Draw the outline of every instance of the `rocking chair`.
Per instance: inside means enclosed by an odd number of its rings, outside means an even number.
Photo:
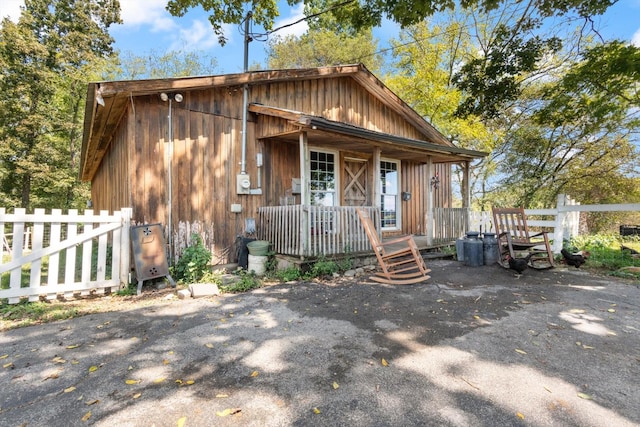
[[[529,259],[529,266],[536,269],[546,269],[554,267],[553,255],[546,231],[530,235],[527,223],[527,218],[523,207],[519,208],[493,208],[493,215],[495,231],[497,235],[500,255],[499,263],[504,267],[508,269],[509,265],[507,255],[512,258],[516,258],[516,252],[521,252],[526,251]]]
[[[377,258],[379,264],[382,270],[375,273],[370,279],[381,283],[392,284],[412,284],[428,280],[430,277],[428,274],[431,270],[427,268],[412,235],[406,236],[383,242],[380,239],[373,222],[366,211],[358,208],[357,212],[363,226]]]

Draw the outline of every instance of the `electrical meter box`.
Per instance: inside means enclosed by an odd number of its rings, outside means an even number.
[[[238,174],[237,177],[237,194],[250,194],[250,189],[251,185],[250,178],[248,174]]]

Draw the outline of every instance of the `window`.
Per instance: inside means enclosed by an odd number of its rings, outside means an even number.
[[[381,161],[380,165],[380,169],[381,219],[381,225],[383,229],[400,229],[399,194],[399,162],[390,161]]]
[[[335,155],[332,153],[317,151],[310,151],[310,205],[335,206],[337,198],[336,189],[337,191],[337,181],[335,159]]]
[[[310,150],[309,155],[310,160],[309,171],[310,195],[310,204],[313,206],[324,206],[329,207],[336,206],[338,200],[337,190],[338,186],[336,166],[336,154],[330,152],[316,151]],[[316,235],[325,234],[329,234],[334,232],[334,214],[331,210],[321,209],[313,210],[309,218],[310,222],[311,233]]]

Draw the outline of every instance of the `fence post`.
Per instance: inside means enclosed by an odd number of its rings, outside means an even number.
[[[566,195],[562,194],[557,195],[556,217],[554,230],[553,237],[553,242],[552,249],[554,253],[559,253],[563,246],[564,234],[564,230],[566,218],[566,212],[562,209],[565,205]]]
[[[121,218],[122,224],[120,254],[120,288],[125,289],[129,283],[130,261],[130,229],[132,214],[132,208],[121,208]]]

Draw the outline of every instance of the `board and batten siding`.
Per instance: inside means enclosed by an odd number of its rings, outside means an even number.
[[[198,232],[214,255],[214,263],[225,263],[235,259],[234,246],[237,236],[244,233],[246,218],[257,218],[258,207],[280,205],[283,197],[293,196],[295,203],[302,203],[299,195],[291,195],[291,178],[300,178],[299,145],[274,140],[256,141],[255,134],[275,135],[299,130],[285,120],[250,114],[247,126],[246,171],[250,176],[252,188],[256,188],[258,180],[257,153],[263,153],[263,165],[261,169],[262,195],[236,195],[236,176],[240,171],[242,135],[242,86],[232,86],[183,91],[184,101],[172,103],[173,130],[172,193],[172,221],[174,249],[176,256],[187,243],[192,232]],[[133,223],[168,223],[168,199],[167,156],[169,147],[168,122],[169,103],[160,101],[159,94],[130,97],[128,108],[114,133],[115,137],[92,181],[92,199],[96,210],[106,209],[113,211],[129,206],[133,208]],[[250,87],[249,101],[275,107],[289,109],[348,123],[368,129],[414,139],[424,139],[419,131],[349,77],[267,82]],[[412,189],[412,199],[403,211],[404,232],[424,233],[423,215],[428,179],[425,165],[403,162],[403,179]],[[232,203],[242,206],[240,214],[231,212]],[[261,128],[256,133],[257,120]]]

